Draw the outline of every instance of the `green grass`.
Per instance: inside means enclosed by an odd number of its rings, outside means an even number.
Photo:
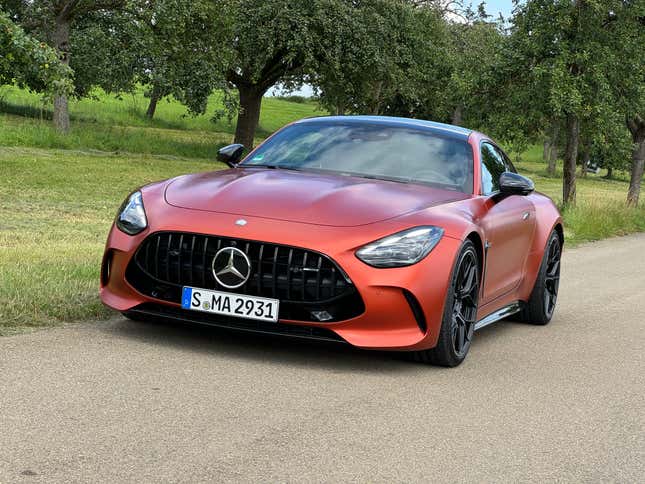
[[[105,317],[110,314],[98,301],[99,267],[106,236],[118,205],[135,186],[183,173],[216,169],[223,166],[212,161],[218,146],[231,140],[232,126],[223,122],[214,125],[209,119],[218,102],[215,95],[208,114],[200,117],[185,116],[185,109],[175,102],[160,102],[157,118],[151,121],[143,117],[147,102],[141,92],[118,99],[100,93],[98,99],[72,102],[73,129],[69,137],[61,136],[51,129],[47,112],[41,112],[39,97],[14,88],[1,87],[0,96],[0,335],[25,329]],[[627,185],[624,174],[617,180],[608,181],[593,175],[578,181],[578,206],[565,211],[565,234],[569,245],[645,229],[645,208],[629,209],[624,207]],[[258,139],[294,119],[319,114],[314,104],[266,98],[263,105],[262,126]],[[538,189],[559,201],[561,197],[561,180],[547,176],[538,146],[525,152],[517,168],[535,180]]]
[[[0,146],[25,146],[61,149],[93,149],[111,152],[158,154],[169,154],[186,157],[213,158],[218,148],[233,141],[234,125],[226,120],[212,121],[213,114],[221,107],[221,95],[215,94],[210,97],[207,114],[199,116],[191,116],[183,106],[172,99],[162,100],[159,104],[154,119],[150,120],[145,117],[147,102],[142,89],[118,98],[97,90],[94,98],[84,99],[71,103],[72,132],[65,136],[59,134],[51,127],[51,112],[43,108],[40,96],[11,86],[3,86],[0,90]],[[314,102],[295,103],[273,98],[264,98],[257,140],[259,141],[287,123],[297,119],[323,114]]]
[[[565,237],[567,246],[645,230],[645,202],[638,208],[629,208],[625,206],[628,183],[628,174],[617,172],[614,180],[607,180],[601,175],[588,174],[584,177],[577,177],[577,205],[562,210],[565,224]],[[549,196],[560,206],[562,199],[562,184],[561,161],[558,161],[558,169],[554,177],[548,176],[545,163],[541,161],[541,147],[533,146],[522,155],[522,161],[516,163],[517,170],[534,180],[537,190]]]
[[[69,321],[101,317],[108,314],[97,298],[100,259],[109,227],[119,203],[136,186],[190,171],[202,171],[222,168],[221,164],[201,160],[145,155],[109,155],[96,153],[0,147],[0,178],[2,182],[0,201],[0,314],[0,332],[10,332],[11,328],[48,325]]]

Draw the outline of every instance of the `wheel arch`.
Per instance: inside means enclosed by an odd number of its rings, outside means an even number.
[[[474,245],[476,249],[478,256],[478,262],[480,273],[480,277],[484,278],[483,277],[483,273],[484,259],[485,258],[483,242],[480,234],[476,231],[472,231],[466,236],[464,240],[470,240]]]
[[[536,213],[537,224],[531,249],[529,254],[525,263],[524,279],[517,292],[520,300],[527,301],[536,282],[543,256],[547,246],[550,235],[555,231],[559,239],[562,247],[564,243],[564,229],[561,215],[553,202],[547,197],[540,194],[532,195]]]
[[[565,246],[564,245],[564,229],[561,221],[559,221],[555,223],[554,229],[558,235],[560,242],[561,247]]]

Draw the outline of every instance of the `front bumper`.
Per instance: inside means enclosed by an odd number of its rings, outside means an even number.
[[[379,228],[370,226],[343,228],[318,226],[248,217],[248,224],[242,227],[235,224],[237,215],[181,209],[163,204],[152,209],[147,205],[148,219],[164,221],[153,225],[137,236],[129,236],[113,227],[108,238],[103,264],[100,297],[106,305],[121,312],[154,307],[169,308],[168,319],[183,319],[180,305],[151,297],[137,291],[126,279],[126,270],[138,247],[148,235],[161,231],[176,231],[201,233],[301,247],[323,253],[336,262],[348,275],[363,300],[364,311],[355,317],[336,322],[316,322],[282,319],[277,324],[281,329],[299,327],[306,333],[316,331],[304,328],[322,328],[321,333],[332,332],[332,337],[322,339],[335,339],[336,335],[352,345],[363,348],[389,350],[413,350],[430,348],[436,345],[452,268],[461,241],[445,236],[427,257],[416,265],[400,268],[378,269],[366,265],[354,256],[355,249],[370,241],[405,228],[397,224],[379,224]],[[239,320],[241,330],[244,325],[245,320]],[[190,321],[198,318],[191,314]]]

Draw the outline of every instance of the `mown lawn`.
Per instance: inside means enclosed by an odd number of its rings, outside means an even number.
[[[18,327],[40,326],[90,318],[105,317],[108,313],[97,298],[98,268],[108,229],[119,204],[132,189],[148,182],[192,171],[202,171],[222,168],[221,164],[202,160],[145,155],[110,155],[84,152],[0,147],[0,178],[2,182],[0,203],[0,333],[7,333]]]
[[[178,103],[161,102],[156,120],[150,121],[142,117],[146,104],[142,94],[121,100],[103,96],[100,101],[86,100],[72,104],[74,128],[70,137],[62,137],[51,130],[48,120],[33,116],[38,104],[38,97],[14,89],[0,88],[0,96],[11,113],[0,114],[0,335],[30,328],[105,317],[110,314],[98,301],[99,265],[107,232],[121,201],[133,188],[148,182],[188,172],[219,169],[222,165],[212,161],[217,147],[231,140],[232,126],[224,124],[213,125],[208,115],[196,118],[180,116],[186,112]],[[578,207],[565,212],[567,245],[645,229],[645,208],[630,211],[623,206],[628,183],[624,180],[609,181],[590,175],[578,184]],[[315,105],[268,99],[264,103],[262,136],[292,120],[317,114]],[[559,201],[561,195],[560,178],[548,178],[536,147],[525,153],[517,168],[535,180],[537,188]]]

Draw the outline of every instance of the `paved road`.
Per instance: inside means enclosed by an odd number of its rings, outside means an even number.
[[[479,331],[466,363],[454,370],[431,368],[394,359],[390,355],[358,351],[346,347],[231,334],[214,330],[168,325],[137,324],[118,318],[109,322],[74,326],[0,339],[0,483],[27,482],[369,481],[378,482],[431,480],[435,482],[529,481],[642,482],[645,474],[645,242],[644,234],[598,243],[565,251],[560,304],[551,325],[543,328],[504,322]]]

